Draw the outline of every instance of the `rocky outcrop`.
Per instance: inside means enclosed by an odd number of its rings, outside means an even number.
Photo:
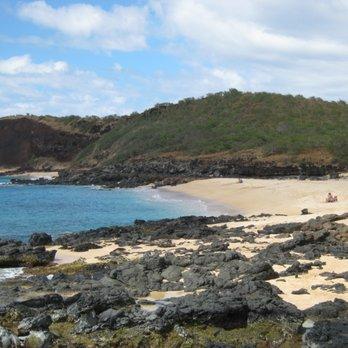
[[[41,246],[50,245],[52,242],[52,238],[49,234],[42,232],[44,233],[34,233],[30,236],[29,241],[30,246]]]
[[[125,162],[101,168],[96,168],[84,171],[61,171],[59,177],[52,182],[62,184],[105,185],[111,187],[134,187],[142,185],[151,184],[155,187],[183,183],[200,178],[223,177],[259,177],[264,178],[290,176],[311,177],[317,177],[335,173],[341,169],[333,166],[318,166],[310,164],[282,166],[274,163],[229,159],[202,159],[182,160],[166,158],[160,159],[150,159]]]
[[[68,248],[74,248],[79,245],[90,246],[106,239],[111,243],[116,241],[136,251],[138,244],[155,246],[155,251],[147,252],[132,261],[121,257],[123,249],[119,247],[99,264],[71,265],[71,269],[57,266],[39,270],[38,274],[22,279],[2,283],[0,290],[0,323],[22,335],[25,342],[49,342],[47,346],[55,344],[65,346],[74,338],[96,337],[99,341],[89,346],[96,346],[104,344],[100,338],[102,333],[112,332],[112,342],[120,335],[137,332],[141,337],[140,342],[151,334],[161,338],[180,333],[187,342],[190,338],[189,328],[208,330],[214,330],[202,347],[221,342],[213,339],[221,332],[231,334],[238,332],[248,335],[256,335],[256,346],[268,342],[269,325],[277,325],[278,338],[269,346],[280,346],[284,339],[291,337],[295,346],[302,337],[304,347],[338,347],[347,345],[345,335],[348,304],[343,300],[328,301],[302,311],[280,298],[281,290],[267,281],[280,276],[273,268],[274,264],[291,264],[281,276],[298,275],[315,267],[319,268],[324,265],[322,261],[312,258],[324,253],[339,256],[346,252],[344,241],[345,229],[338,221],[347,215],[328,215],[299,224],[269,226],[260,232],[260,236],[271,234],[284,234],[293,238],[279,243],[274,243],[249,258],[230,248],[231,240],[237,237],[240,242],[249,243],[251,235],[241,227],[229,229],[223,226],[215,227],[207,226],[213,223],[232,221],[244,221],[248,226],[248,219],[242,216],[198,217],[187,217],[157,221],[138,221],[132,226],[103,228],[61,237],[57,239]],[[153,300],[145,297],[155,291],[165,292],[181,290],[183,296]],[[197,250],[185,249],[176,244],[178,238],[197,239]],[[173,249],[156,250],[160,241],[170,241]],[[293,293],[302,297],[307,291],[300,284]],[[254,333],[242,331],[265,325],[261,332]],[[323,276],[344,279],[344,274],[328,273]],[[299,258],[308,258],[310,263],[297,262]],[[23,298],[25,294],[46,293]],[[239,338],[234,342],[235,346],[241,346]],[[4,336],[12,335],[10,331],[5,331]],[[334,291],[330,287],[322,291]],[[257,244],[257,237],[251,241]],[[119,346],[127,346],[124,342]]]
[[[0,326],[0,347],[5,348],[17,348],[21,347],[21,344],[19,338],[4,327]]]
[[[70,161],[78,152],[92,141],[92,137],[81,133],[64,131],[58,128],[54,128],[43,122],[41,122],[37,119],[23,117],[21,118],[16,118],[2,119],[0,122],[0,164],[8,166],[19,166],[23,167],[30,166],[31,161],[40,158],[48,158],[53,159],[58,162],[63,162]]]
[[[7,240],[0,240],[0,268],[9,267],[24,267],[43,266],[48,264],[52,262],[55,258],[56,250],[48,251],[42,246],[38,247],[34,247],[19,241]]]

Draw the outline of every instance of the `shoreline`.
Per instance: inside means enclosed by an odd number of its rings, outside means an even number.
[[[243,183],[238,183],[236,179],[227,178],[199,180],[173,187],[158,188],[153,192],[165,195],[164,199],[198,199],[207,205],[207,216],[211,208],[235,209],[235,202],[241,201],[244,210],[240,211],[245,216],[246,220],[207,224],[208,227],[235,229],[241,228],[246,232],[253,235],[254,241],[245,241],[235,238],[229,242],[228,248],[250,259],[272,244],[286,242],[291,236],[263,236],[258,233],[269,226],[282,224],[305,223],[314,218],[332,213],[342,214],[347,212],[347,199],[348,177],[322,181],[300,181],[292,179],[244,179]],[[161,253],[174,252],[178,249],[183,248],[191,252],[196,252],[200,247],[209,247],[209,242],[191,238],[171,238],[172,245],[163,247],[140,240],[134,245],[122,246],[115,238],[107,239],[100,238],[96,241],[100,248],[80,252],[64,248],[59,245],[45,246],[48,251],[57,250],[54,261],[57,266],[69,264],[80,261],[86,264],[96,264],[110,261],[110,254],[116,250],[121,250],[120,255],[130,261],[135,261],[142,257],[149,252],[157,252]],[[339,298],[348,301],[348,293],[338,294],[325,291],[320,289],[311,291],[310,287],[318,283],[326,285],[337,285],[341,281],[325,281],[319,274],[319,270],[315,269],[299,276],[297,279],[286,276],[286,284],[280,281],[281,277],[270,283],[279,287],[283,293],[279,296],[302,310],[318,303]],[[348,267],[347,260],[325,255],[321,259],[329,264],[320,272],[333,272]],[[334,187],[339,196],[339,203],[325,203],[316,199],[326,191],[329,187]],[[306,284],[308,294],[300,296],[291,293]],[[265,203],[263,198],[265,193],[274,191],[274,200]],[[285,265],[274,263],[274,267],[277,272],[284,271],[290,264]],[[307,208],[313,213],[303,215],[299,208]],[[337,222],[348,226],[348,217]],[[285,200],[287,205],[280,205],[277,200]],[[314,196],[312,194],[313,190],[318,190]],[[142,188],[151,189],[147,186]]]
[[[233,207],[228,204],[224,204],[216,201],[212,199],[195,196],[189,194],[185,192],[173,190],[169,189],[173,186],[167,187],[169,186],[157,187],[159,188],[153,189],[155,190],[164,196],[168,196],[168,199],[178,199],[186,201],[198,200],[198,201],[206,206],[207,214],[206,216],[230,215],[237,215],[242,213],[237,207]]]
[[[59,175],[58,171],[49,171],[45,172],[39,171],[34,171],[30,172],[26,172],[11,174],[8,175],[16,179],[25,180],[30,180],[35,181],[40,179],[51,180],[52,180],[58,177]]]
[[[178,193],[182,193],[199,199],[206,200],[234,208],[239,209],[244,215],[252,215],[264,213],[271,214],[284,214],[290,217],[301,215],[301,209],[308,209],[310,213],[321,215],[332,213],[342,214],[346,212],[348,204],[348,174],[346,173],[339,179],[313,180],[302,180],[286,178],[278,179],[243,179],[243,183],[238,183],[238,179],[232,178],[217,178],[196,180],[188,183],[175,186],[166,186],[165,190]],[[328,192],[332,192],[338,195],[338,202],[330,203],[325,203],[325,198]]]

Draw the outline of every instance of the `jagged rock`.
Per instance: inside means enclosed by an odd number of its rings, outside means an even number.
[[[307,263],[301,264],[300,262],[296,261],[291,265],[291,266],[284,271],[279,274],[281,277],[295,275],[307,272],[311,269],[313,264],[311,263]]]
[[[68,317],[66,309],[57,309],[59,310],[54,310],[51,315],[52,321],[56,323],[57,322],[65,322]]]
[[[171,241],[173,240],[160,240],[157,242],[157,246],[162,248],[166,248],[175,247],[175,244]]]
[[[195,272],[196,268],[191,268],[191,270],[184,272],[183,273],[184,286],[186,291],[191,291],[206,287],[208,287],[214,283],[213,276],[211,275],[203,269],[199,269],[199,273]]]
[[[52,347],[55,337],[53,334],[47,331],[31,331],[29,336],[25,339],[24,346],[27,348],[48,348]]]
[[[285,320],[297,322],[301,322],[302,314],[296,307],[281,300],[270,285],[262,281],[244,281],[236,284],[232,289],[219,291],[213,288],[196,295],[189,295],[179,298],[174,298],[167,300],[168,305],[159,307],[155,313],[158,318],[150,324],[161,330],[169,326],[178,321],[188,323],[193,322],[227,328],[240,327],[246,325],[247,322],[257,321],[261,319]]]
[[[226,232],[226,230],[218,226],[214,227],[207,227],[208,224],[224,223],[230,221],[244,221],[247,219],[240,215],[232,216],[222,215],[217,217],[190,216],[182,217],[175,219],[166,219],[154,221],[135,221],[134,226],[123,226],[105,227],[93,230],[78,233],[62,235],[55,240],[55,244],[73,247],[80,244],[94,242],[109,238],[118,238],[118,245],[136,245],[140,239],[155,241],[162,240],[168,240],[181,238],[190,239],[198,239],[213,235]]]
[[[330,285],[320,284],[311,286],[311,289],[314,290],[319,288],[322,290],[326,290],[331,291],[337,293],[344,293],[346,290],[346,286],[342,283],[337,283],[335,284]]]
[[[348,346],[348,338],[347,334],[348,330],[348,318],[344,318],[340,319],[326,320],[315,322],[313,327],[307,330],[303,336],[303,346],[306,347],[327,348],[328,347],[339,348]]]
[[[307,290],[303,288],[297,290],[295,290],[291,292],[292,294],[297,295],[309,294]]]
[[[17,267],[25,267],[40,266],[44,266],[52,262],[55,258],[56,250],[48,251],[42,246],[37,247],[33,247],[27,244],[18,241],[6,240],[0,240],[0,268]]]
[[[62,296],[58,294],[50,294],[40,297],[35,297],[27,300],[14,302],[28,307],[37,308],[49,307],[54,308],[61,308],[64,302],[64,300]]]
[[[174,265],[170,265],[166,269],[165,268],[161,274],[163,278],[167,279],[169,281],[177,282],[181,279],[182,275],[182,268]]]
[[[103,167],[97,167],[83,171],[64,170],[59,173],[59,177],[53,180],[53,184],[103,185],[110,187],[133,187],[150,184],[155,188],[164,185],[175,185],[199,178],[220,177],[261,177],[296,176],[301,175],[304,179],[308,176],[321,176],[331,172],[337,172],[339,169],[332,166],[296,165],[281,166],[274,163],[266,163],[255,161],[237,159],[219,159],[205,160],[195,159],[183,160],[171,158],[152,158],[145,161],[127,161]]]
[[[49,234],[45,233],[34,233],[30,236],[29,240],[29,244],[32,246],[41,246],[50,245],[52,242],[52,238]]]
[[[73,250],[76,252],[83,252],[87,251],[91,249],[98,249],[102,247],[94,243],[90,243],[86,242],[88,243],[77,244],[79,245],[74,246]]]
[[[348,281],[348,271],[346,272],[339,273],[331,272],[324,272],[320,274],[321,276],[326,277],[327,280],[337,279],[342,278]]]
[[[25,318],[19,323],[18,327],[18,331],[19,335],[28,335],[30,331],[32,331],[47,330],[52,323],[52,319],[50,315],[44,314],[39,314],[38,316]]]
[[[263,228],[264,229],[258,232],[261,234],[269,235],[274,234],[286,234],[291,233],[295,231],[298,231],[302,225],[302,223],[283,223],[269,226],[271,225],[267,225]]]
[[[326,319],[336,318],[338,317],[342,314],[348,311],[348,303],[345,301],[341,299],[336,299],[333,301],[328,301],[317,304],[305,310],[304,313],[307,317],[314,319],[319,319],[317,318]]]
[[[17,348],[21,347],[21,345],[18,337],[12,333],[8,330],[1,326],[0,327],[0,347],[3,348]]]
[[[77,318],[83,313],[88,313],[94,311],[96,312],[96,314],[100,313],[111,307],[115,308],[133,304],[136,302],[128,293],[125,289],[119,288],[114,288],[106,287],[99,290],[98,289],[94,291],[81,293],[77,298],[67,309],[67,313],[71,316]]]
[[[95,312],[94,311],[90,311],[90,312],[82,314],[77,321],[74,331],[76,333],[85,333],[90,331],[98,323],[98,319]]]

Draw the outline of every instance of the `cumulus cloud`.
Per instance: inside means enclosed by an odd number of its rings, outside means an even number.
[[[33,63],[29,55],[23,55],[21,56],[14,56],[4,60],[0,60],[0,74],[7,74],[12,75],[24,73],[33,74],[49,74],[55,72],[62,72],[68,70],[68,64],[63,61],[48,62],[37,64]]]
[[[348,32],[346,22],[348,15],[348,2],[339,0],[281,0],[219,0],[151,0],[151,6],[162,25],[161,30],[166,42],[166,51],[187,62],[197,61],[204,66],[212,66],[210,73],[206,70],[207,80],[215,81],[222,89],[233,83],[244,90],[259,91],[266,90],[276,92],[319,96],[330,99],[348,98],[348,90],[344,70],[347,66],[348,52]],[[214,78],[220,77],[218,84]]]
[[[26,113],[66,115],[69,114],[95,114],[102,115],[118,113],[122,114],[125,110],[124,104],[126,100],[125,96],[120,91],[117,85],[111,80],[99,76],[94,72],[76,69],[66,69],[66,63],[62,62],[43,63],[39,64],[33,63],[30,56],[26,55],[21,57],[12,57],[6,60],[0,61],[0,95],[1,115]]]
[[[67,45],[74,48],[98,49],[100,54],[107,54],[110,66],[101,67],[93,63],[97,56],[86,56],[95,68],[95,72],[76,69],[78,62],[69,61],[70,67],[63,61],[33,62],[28,54],[0,60],[0,100],[3,112],[15,111],[64,114],[68,113],[89,114],[122,113],[145,108],[162,101],[172,101],[191,96],[197,97],[208,93],[235,88],[243,90],[276,92],[319,96],[329,99],[348,99],[348,81],[346,72],[348,68],[348,0],[334,0],[151,0],[133,1],[136,5],[100,7],[82,2],[63,6],[60,2],[30,1],[22,2],[18,8],[19,18],[41,27],[23,38],[0,37],[4,44],[31,45],[54,48]],[[147,55],[130,52],[145,49],[151,54]],[[152,57],[153,61],[140,61],[145,57]],[[120,57],[116,51],[129,51]],[[82,58],[91,53],[85,51]],[[107,71],[113,73],[106,77]]]
[[[24,3],[19,7],[19,14],[22,18],[30,21],[34,23],[57,31],[66,37],[71,45],[88,48],[99,48],[109,50],[115,50],[128,51],[146,48],[146,39],[147,9],[144,7],[114,5],[110,11],[106,11],[100,7],[82,3],[68,5],[54,8],[44,1],[32,1],[34,2]]]

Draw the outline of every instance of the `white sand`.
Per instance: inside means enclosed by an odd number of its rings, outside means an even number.
[[[317,216],[334,213],[342,214],[348,211],[348,176],[338,180],[308,181],[310,180],[301,181],[293,179],[267,179],[245,179],[242,184],[237,183],[237,179],[212,179],[195,181],[174,187],[167,187],[168,191],[185,193],[202,199],[226,205],[248,216],[262,213],[279,214],[285,214],[285,216],[272,215],[271,217],[254,217],[244,222],[231,222],[226,225],[231,228],[241,226],[247,227],[246,230],[254,233],[268,225],[290,222],[304,222]],[[274,280],[269,281],[284,292],[280,296],[285,300],[294,304],[300,309],[304,309],[321,302],[341,298],[348,301],[348,293],[340,294],[320,289],[312,290],[311,285],[345,283],[344,279],[327,280],[318,274],[325,272],[345,272],[348,268],[348,260],[341,260],[331,256],[325,255],[320,259],[327,263],[321,270],[314,268],[307,273],[297,276],[284,277],[285,282]],[[96,263],[100,261],[119,246],[113,241],[102,241],[102,249],[96,249],[85,252],[74,252],[70,250],[58,249],[56,259],[57,263],[69,263],[82,258],[88,263]],[[176,247],[163,248],[142,243],[135,248],[126,246],[122,255],[130,260],[138,259],[146,252],[154,250],[165,252],[172,251],[179,247],[195,250],[200,246],[200,240],[172,240]],[[254,243],[233,242],[229,244],[230,249],[238,251],[247,257],[251,257],[272,243],[284,242],[288,238],[266,237],[256,237]],[[185,293],[180,291],[176,294],[168,292],[153,293],[146,299],[161,299],[176,295],[180,296]],[[338,196],[339,201],[335,203],[325,203],[325,197],[329,191]],[[294,295],[290,292],[304,287],[310,293],[307,295]],[[313,214],[307,215],[301,215],[301,210],[306,207]],[[284,266],[276,265],[275,269],[279,271],[284,270]],[[338,222],[348,224],[348,218]],[[57,249],[54,245],[48,249]]]
[[[167,191],[179,192],[187,194],[204,200],[213,201],[232,207],[234,209],[240,210],[242,214],[249,215],[264,213],[277,214],[285,214],[291,216],[295,216],[299,215],[302,209],[307,208],[316,215],[322,215],[330,213],[334,213],[339,214],[347,211],[348,203],[348,178],[334,180],[318,180],[276,179],[244,179],[243,183],[238,183],[236,179],[226,178],[199,180],[194,181],[173,187],[166,187]],[[325,198],[328,192],[338,195],[338,202],[332,203],[326,203]]]
[[[326,272],[333,272],[340,273],[348,270],[348,259],[339,259],[332,256],[325,255],[320,258],[320,260],[326,262],[322,270],[315,267],[310,270],[306,273],[300,274],[297,278],[294,276],[282,277],[268,282],[278,287],[284,294],[278,295],[284,299],[284,300],[293,304],[302,310],[310,307],[318,303],[326,301],[332,301],[336,298],[343,299],[348,302],[348,292],[342,293],[337,293],[326,290],[322,290],[318,288],[314,290],[311,289],[311,286],[320,284],[331,285],[339,283],[344,283],[347,287],[347,282],[342,278],[330,280],[327,280],[319,274]],[[302,288],[306,289],[310,294],[303,294],[299,295],[291,294],[292,291],[302,289]],[[288,267],[278,266],[274,266],[275,271],[283,271]],[[302,263],[308,263],[308,260],[298,260]],[[279,279],[284,279],[286,282],[279,281]]]
[[[54,171],[50,172],[26,172],[19,174],[14,175],[12,176],[19,179],[30,180],[36,180],[42,178],[49,180],[51,180],[58,176],[59,175],[57,171]]]
[[[78,252],[67,249],[61,249],[60,246],[46,246],[47,250],[57,250],[55,259],[55,263],[60,264],[65,264],[74,262],[80,259],[89,264],[102,262],[104,257],[108,256],[111,252],[120,247],[118,244],[112,241],[103,241],[99,244],[103,247],[96,249],[91,249],[85,252]],[[197,250],[199,245],[197,240],[175,239],[177,240],[173,240],[174,247],[162,248],[155,245],[139,244],[135,248],[131,246],[127,246],[123,247],[122,256],[130,260],[134,260],[140,258],[144,253],[152,251],[160,251],[162,252],[173,251],[177,248],[183,248]]]
[[[0,174],[1,174],[17,170],[20,168],[16,167],[0,167]]]

